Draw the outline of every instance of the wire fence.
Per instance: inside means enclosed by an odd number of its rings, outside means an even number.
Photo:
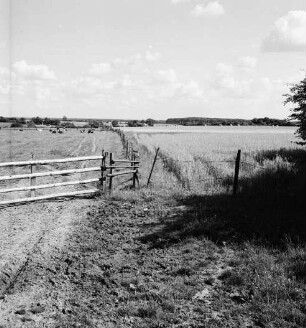
[[[236,158],[230,159],[223,159],[219,160],[207,159],[201,156],[192,156],[194,159],[177,159],[172,157],[171,154],[161,150],[158,157],[163,163],[164,167],[174,175],[184,188],[190,189],[195,184],[198,182],[211,182],[213,183],[217,181],[222,182],[226,185],[233,184],[233,193],[235,194],[238,188],[239,178],[239,173],[244,177],[252,172],[246,169],[247,167],[252,168],[257,171],[263,171],[271,169],[271,166],[264,166],[255,162],[251,162],[241,158],[241,150],[238,151]],[[139,149],[138,140],[133,140],[134,138],[128,138],[122,130],[117,129],[113,131],[119,135],[127,157],[135,152],[135,149]],[[203,171],[195,175],[195,170],[191,172],[188,164],[198,166],[198,161],[205,166],[203,169],[207,171],[207,176],[203,178]],[[218,165],[213,164],[233,164],[234,169],[230,174],[227,167],[225,171]],[[152,151],[147,150],[148,153],[152,153]],[[158,146],[155,151],[160,148]]]

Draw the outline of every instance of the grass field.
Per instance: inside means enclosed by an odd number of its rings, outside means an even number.
[[[181,182],[184,187],[194,192],[211,192],[230,187],[234,172],[235,160],[238,149],[242,150],[240,177],[249,177],[266,168],[272,168],[277,161],[278,165],[289,165],[288,159],[277,155],[271,160],[266,154],[270,151],[278,151],[284,148],[292,150],[300,149],[293,143],[294,137],[292,131],[285,133],[228,133],[224,132],[218,133],[147,133],[137,133],[136,138],[141,146],[146,147],[150,152],[154,152],[160,146],[160,155],[164,162],[165,167],[174,173]]]
[[[305,291],[306,273],[306,226],[305,222],[306,168],[306,150],[296,145],[293,130],[275,130],[271,133],[266,129],[260,133],[245,132],[241,133],[231,133],[222,130],[217,133],[195,133],[185,132],[146,133],[142,131],[128,131],[130,136],[143,152],[152,158],[156,149],[160,146],[160,159],[153,175],[152,191],[156,197],[175,198],[179,206],[188,206],[188,212],[169,221],[162,220],[164,227],[148,239],[157,247],[182,247],[192,239],[200,240],[206,238],[222,248],[232,250],[234,255],[227,263],[229,267],[218,277],[222,282],[222,292],[231,294],[237,304],[226,304],[226,298],[219,297],[218,306],[227,313],[229,326],[244,327],[247,323],[231,323],[231,319],[241,317],[245,313],[257,318],[256,327],[301,327],[306,325]],[[235,157],[238,149],[242,150],[239,192],[236,196],[232,195]],[[208,327],[223,327],[226,322],[218,318]],[[196,253],[195,243],[191,248],[191,253]],[[192,268],[197,263],[191,263],[187,268]],[[189,280],[194,274],[188,274]]]
[[[62,134],[53,134],[46,130],[41,131],[33,130],[26,130],[22,131],[14,130],[0,130],[0,139],[3,140],[0,147],[0,156],[1,162],[21,161],[35,159],[51,159],[88,156],[93,155],[101,155],[102,149],[106,151],[113,151],[116,157],[121,156],[121,142],[115,134],[110,134],[104,131],[96,131],[94,134],[82,133],[76,130],[69,130]],[[45,165],[36,165],[35,170],[40,172],[57,169],[65,169],[87,167],[101,165],[100,161],[82,162]],[[76,175],[71,176],[61,176],[37,178],[37,184],[67,181],[76,179]],[[27,165],[23,167],[5,168],[0,169],[0,175],[15,174],[23,174],[30,173],[30,169]],[[13,180],[0,182],[1,187],[16,187],[26,185],[29,180]],[[8,195],[0,194],[1,199],[18,198],[29,196],[30,192],[15,192]],[[64,187],[56,188],[57,193],[64,189],[66,190],[75,190],[75,188],[84,188],[84,186],[68,186]],[[97,177],[97,173],[87,173],[82,175],[83,179],[88,178]],[[40,195],[46,193],[50,193],[50,190],[38,190],[35,194]]]

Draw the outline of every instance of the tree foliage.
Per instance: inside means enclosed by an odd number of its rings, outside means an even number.
[[[118,127],[119,125],[117,120],[113,120],[112,123],[113,128],[114,127]]]
[[[306,76],[303,80],[298,83],[291,85],[290,89],[290,93],[284,95],[286,98],[283,105],[290,103],[295,105],[295,107],[291,108],[292,113],[289,118],[298,122],[298,128],[296,133],[303,141],[298,143],[306,146]]]

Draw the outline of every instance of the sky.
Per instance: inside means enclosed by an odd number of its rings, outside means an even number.
[[[263,117],[286,118],[290,113],[290,106],[284,106],[283,94],[288,92],[290,83],[297,83],[306,77],[306,0],[114,0],[0,0],[0,116],[34,117],[102,118],[127,119],[164,119],[174,117],[213,117],[246,118]]]

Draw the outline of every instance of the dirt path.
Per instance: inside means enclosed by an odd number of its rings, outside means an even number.
[[[167,237],[163,232],[165,222],[184,214],[185,208],[176,207],[172,204],[164,204],[159,201],[132,201],[98,199],[88,202],[84,201],[70,202],[55,215],[55,211],[44,219],[47,223],[53,214],[54,219],[48,231],[41,229],[37,234],[44,232],[39,243],[33,247],[27,262],[7,294],[0,301],[0,309],[3,327],[151,327],[197,327],[212,320],[216,320],[221,316],[218,289],[221,283],[218,278],[221,272],[227,268],[227,261],[232,254],[224,248],[219,248],[207,240],[187,240],[180,245]],[[205,312],[207,316],[199,315],[199,311]]]

